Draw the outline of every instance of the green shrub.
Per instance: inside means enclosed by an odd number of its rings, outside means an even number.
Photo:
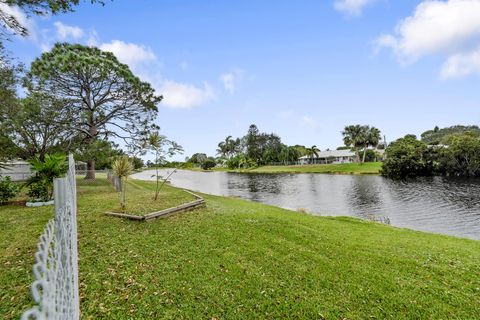
[[[27,195],[34,200],[38,200],[47,201],[51,200],[51,187],[47,181],[43,180],[38,180],[40,181],[33,182],[28,185],[29,191],[28,189]]]
[[[440,155],[439,159],[442,172],[447,175],[470,177],[476,177],[480,176],[480,140],[476,132],[465,132],[467,133],[454,134],[446,138],[443,142],[447,144],[449,148],[440,148]]]
[[[144,162],[141,158],[137,157],[131,157],[130,160],[132,164],[134,169],[137,170],[143,168],[145,166]]]
[[[430,176],[437,172],[436,154],[436,150],[430,148],[424,143],[420,141],[413,135],[406,135],[406,136],[395,141],[386,150],[386,154],[387,158],[383,164],[381,171],[381,175],[394,179],[399,179],[412,178],[422,176]]]
[[[46,155],[43,161],[39,159],[30,159],[31,169],[37,173],[26,182],[29,189],[28,195],[35,199],[41,199],[47,201],[51,199],[53,195],[53,179],[60,177],[65,174],[68,168],[65,155],[59,154],[55,154],[51,155]]]
[[[9,176],[8,176],[4,178],[0,177],[0,202],[5,202],[13,198],[18,194],[19,190],[20,189],[18,185],[13,182]]]
[[[207,158],[204,162],[201,163],[201,168],[204,170],[208,170],[213,168],[217,165],[216,164],[215,160],[211,158]]]
[[[249,158],[243,154],[239,154],[227,160],[227,167],[230,169],[244,169],[253,168],[257,167],[257,163],[253,159]]]

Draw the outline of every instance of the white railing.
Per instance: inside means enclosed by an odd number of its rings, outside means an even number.
[[[22,319],[57,319],[78,320],[80,315],[79,304],[78,265],[77,234],[77,228],[76,215],[77,211],[76,194],[75,165],[73,156],[69,154],[69,168],[66,178],[54,179],[55,218],[49,221],[38,243],[38,251],[35,255],[36,262],[33,269],[35,279],[31,287],[31,292],[36,305],[22,314]]]

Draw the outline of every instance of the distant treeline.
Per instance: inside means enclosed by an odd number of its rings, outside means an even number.
[[[298,145],[292,146],[285,145],[277,134],[260,132],[256,125],[251,124],[245,136],[239,138],[235,138],[228,136],[222,141],[218,143],[217,154],[218,158],[210,157],[203,153],[197,153],[186,159],[187,162],[200,165],[203,169],[208,169],[218,164],[226,166],[231,169],[245,168],[249,168],[278,162],[287,163],[298,161],[299,158],[312,152],[319,152],[315,145],[313,149]]]
[[[480,177],[480,128],[477,126],[461,126],[459,125],[441,129],[437,127],[422,134],[419,141],[415,135],[408,135],[391,143],[386,150],[386,158],[381,172],[384,176],[397,179],[425,176],[439,175],[469,177]]]
[[[260,132],[256,124],[251,124],[247,132],[243,137],[235,138],[228,136],[222,141],[218,143],[217,153],[218,157],[210,157],[203,153],[196,153],[186,159],[187,165],[191,164],[200,166],[204,169],[209,169],[217,165],[225,166],[231,169],[242,169],[271,164],[289,164],[296,163],[301,157],[306,156],[310,159],[312,164],[314,158],[318,155],[321,150],[315,145],[308,147],[302,145],[298,145],[289,146],[283,143],[281,139],[277,134]],[[380,132],[377,128],[364,125],[351,125],[346,127],[342,134],[344,139],[345,147],[339,147],[339,149],[348,149],[354,151],[358,162],[367,162],[374,161],[379,157],[375,150],[383,147],[380,142],[381,138]],[[371,147],[375,149],[368,149]]]
[[[428,130],[421,134],[421,141],[427,144],[432,145],[436,145],[440,144],[445,141],[445,138],[451,135],[455,134],[459,134],[467,132],[471,132],[480,135],[480,128],[475,125],[469,126],[458,125],[440,129],[437,125],[433,130]]]

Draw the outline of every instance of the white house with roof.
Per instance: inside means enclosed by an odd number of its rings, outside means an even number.
[[[326,151],[320,151],[316,156],[315,154],[313,158],[309,156],[304,156],[298,159],[300,164],[333,164],[352,163],[356,161],[356,156],[354,152],[350,150],[328,150]]]

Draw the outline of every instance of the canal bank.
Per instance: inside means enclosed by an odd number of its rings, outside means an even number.
[[[363,219],[384,220],[388,219],[392,225],[422,231],[476,239],[480,239],[480,179],[456,179],[440,177],[424,178],[409,182],[389,180],[377,175],[340,175],[299,173],[295,174],[275,174],[212,172],[202,172],[186,170],[179,170],[170,177],[172,185],[208,194],[239,197],[292,210],[302,210],[314,215],[331,216],[350,216]],[[145,171],[131,176],[136,179],[151,180],[152,172]],[[164,168],[161,173],[166,176],[173,170]]]
[[[480,242],[401,229],[347,217],[317,217],[240,199],[203,195],[207,207],[148,223],[119,219],[105,215],[118,201],[118,195],[107,180],[99,178],[94,182],[79,180],[78,193],[79,262],[82,316],[86,318],[133,319],[195,319],[199,318],[296,319],[450,319],[475,319],[480,317],[478,305]],[[24,306],[30,303],[29,287],[31,272],[32,253],[45,224],[51,216],[51,207],[28,208],[17,206],[0,207],[0,225],[5,226],[0,236],[0,246],[3,250],[0,263],[0,319],[17,319]],[[156,183],[136,181],[128,187],[153,195]],[[183,193],[180,189],[164,186],[172,196]],[[141,202],[130,196],[128,206],[140,206]]]

